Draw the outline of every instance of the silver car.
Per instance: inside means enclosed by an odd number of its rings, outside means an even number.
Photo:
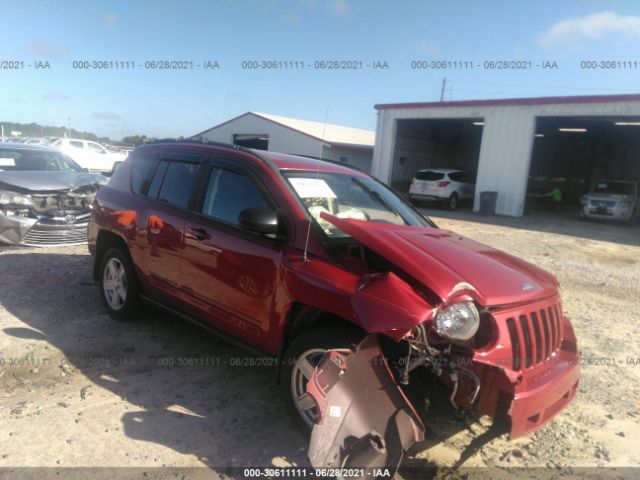
[[[91,212],[93,199],[100,185],[108,180],[101,175],[89,173],[71,159],[55,149],[39,145],[32,145],[1,143],[0,148],[0,243],[34,246],[47,246],[77,244],[85,243],[87,238],[87,225]]]
[[[580,218],[594,218],[624,221],[631,221],[637,211],[640,193],[640,186],[637,182],[613,180],[603,180],[596,183],[593,189],[588,193],[581,197],[581,206],[579,214]]]

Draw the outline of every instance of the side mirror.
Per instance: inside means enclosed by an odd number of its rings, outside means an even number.
[[[264,234],[273,234],[277,233],[279,227],[277,214],[272,210],[267,208],[260,207],[256,208],[248,208],[241,211],[238,217],[239,226],[244,229],[255,233]]]

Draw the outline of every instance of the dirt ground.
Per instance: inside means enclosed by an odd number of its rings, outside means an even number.
[[[240,365],[247,354],[187,324],[151,308],[137,323],[115,323],[103,311],[97,288],[90,278],[91,258],[84,246],[45,249],[0,247],[0,467],[137,467],[136,474],[165,472],[167,478],[181,478],[178,473],[157,467],[199,467],[194,476],[212,478],[226,475],[225,467],[306,465],[307,438],[295,431],[280,400],[273,372],[269,367]],[[511,442],[502,437],[482,442],[489,420],[434,412],[428,425],[427,441],[406,458],[400,476],[420,478],[423,467],[493,467],[496,472],[513,467],[547,467],[640,466],[640,286],[640,226],[582,222],[562,214],[528,216],[524,219],[486,218],[467,213],[428,210],[439,225],[524,258],[554,273],[560,279],[565,311],[572,319],[583,357],[581,385],[576,400],[547,427],[531,435]]]

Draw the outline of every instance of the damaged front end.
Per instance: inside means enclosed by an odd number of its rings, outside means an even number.
[[[495,302],[503,293],[466,282],[460,274],[445,276],[447,265],[426,255],[413,263],[385,253],[385,235],[393,230],[392,241],[432,242],[430,252],[443,250],[442,241],[451,242],[447,232],[430,233],[431,239],[422,239],[418,231],[402,232],[386,227],[360,229],[356,221],[326,216],[331,221],[367,246],[403,267],[398,273],[389,272],[366,276],[352,299],[352,308],[370,334],[352,350],[332,350],[321,360],[307,386],[319,412],[312,433],[309,455],[313,467],[397,467],[407,449],[424,438],[425,427],[407,396],[411,382],[418,381],[412,373],[424,369],[449,388],[449,401],[454,409],[468,409],[493,417],[495,422],[506,425],[511,439],[534,431],[550,420],[575,397],[579,379],[579,354],[571,323],[564,316],[557,290],[550,278],[511,257],[503,257],[486,247],[483,255],[498,258],[511,269],[503,274],[518,280],[524,270],[538,294],[532,296],[527,282],[520,299],[513,295],[509,303]],[[427,271],[422,278],[439,271],[435,292],[427,283],[414,281],[422,272],[410,270],[414,264]],[[455,239],[459,260],[471,249],[460,238]],[[492,286],[500,281],[489,277]]]
[[[72,245],[86,243],[87,239],[87,226],[91,213],[92,203],[99,186],[98,182],[97,183],[55,191],[34,191],[22,189],[9,185],[0,185],[0,242],[14,245],[39,246]]]

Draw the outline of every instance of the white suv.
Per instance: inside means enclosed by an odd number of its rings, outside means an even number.
[[[410,200],[414,203],[425,200],[446,201],[448,208],[452,210],[456,209],[460,200],[473,200],[475,192],[475,179],[473,175],[462,170],[441,168],[419,170],[412,180],[409,192]]]
[[[65,138],[61,138],[51,145],[56,148],[73,159],[82,167],[96,173],[104,173],[111,174],[126,158],[126,154],[110,152],[97,142],[79,139]]]
[[[607,180],[603,180],[596,183],[589,193],[582,196],[579,217],[584,219],[589,218],[593,218],[617,220],[631,222],[637,212],[637,207],[640,202],[640,183],[628,181]]]

